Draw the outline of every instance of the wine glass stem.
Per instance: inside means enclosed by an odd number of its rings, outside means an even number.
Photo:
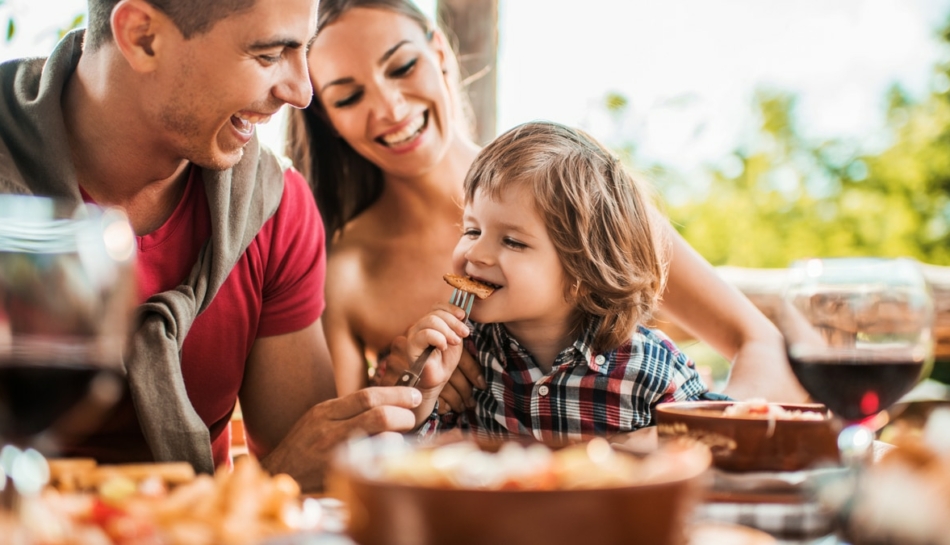
[[[849,424],[839,433],[838,440],[838,447],[841,459],[842,465],[854,469],[858,469],[865,464],[869,460],[874,440],[874,432],[868,428],[860,424]]]

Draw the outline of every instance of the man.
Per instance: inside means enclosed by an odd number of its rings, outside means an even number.
[[[89,0],[89,29],[67,35],[48,60],[15,60],[0,66],[0,191],[54,196],[124,208],[138,237],[139,314],[125,362],[130,392],[98,435],[75,449],[71,454],[92,454],[104,461],[186,460],[205,472],[228,461],[228,420],[239,397],[250,449],[270,472],[289,472],[307,490],[321,487],[327,452],[356,428],[371,432],[412,429],[419,393],[411,388],[375,388],[337,399],[320,317],[323,309],[324,238],[319,217],[305,182],[296,171],[283,169],[271,152],[259,147],[254,129],[285,105],[306,108],[312,96],[305,55],[316,30],[316,0]]]

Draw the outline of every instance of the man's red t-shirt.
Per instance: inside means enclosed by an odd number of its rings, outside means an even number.
[[[237,263],[211,304],[195,321],[185,340],[182,351],[182,371],[189,397],[198,414],[209,428],[215,465],[229,464],[230,434],[229,423],[242,382],[246,361],[256,338],[285,334],[300,330],[316,321],[324,310],[325,248],[323,224],[306,181],[296,170],[287,169],[284,176],[284,191],[278,210],[264,225]],[[193,167],[182,199],[168,220],[154,232],[138,238],[137,273],[139,302],[143,302],[151,295],[177,287],[191,270],[203,245],[211,234],[208,204],[199,169]],[[131,401],[127,393],[101,431],[69,454],[95,457],[102,462],[121,462],[151,460],[151,454],[137,421]]]

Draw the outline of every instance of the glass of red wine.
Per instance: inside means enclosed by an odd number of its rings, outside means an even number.
[[[43,456],[56,456],[65,446],[91,432],[122,394],[124,387],[122,357],[136,300],[134,266],[136,241],[126,216],[120,211],[41,197],[2,195],[0,199],[0,447],[0,484],[3,488],[2,502],[8,510],[19,502],[19,493],[41,481]]]
[[[796,261],[789,269],[783,299],[776,321],[785,338],[787,353],[793,372],[804,388],[815,400],[826,405],[844,424],[838,439],[843,461],[860,461],[873,441],[873,434],[864,424],[897,401],[917,384],[929,370],[933,355],[933,333],[934,309],[929,287],[917,262],[907,258],[828,258]]]

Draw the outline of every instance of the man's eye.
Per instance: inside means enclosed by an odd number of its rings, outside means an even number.
[[[363,94],[363,91],[358,91],[342,99],[333,102],[334,107],[341,108],[349,106],[354,104],[359,101]]]
[[[418,59],[413,59],[405,64],[393,70],[390,74],[391,77],[402,77],[410,73],[414,67],[417,63]]]
[[[258,58],[265,64],[274,64],[280,61],[281,55],[259,55]]]

